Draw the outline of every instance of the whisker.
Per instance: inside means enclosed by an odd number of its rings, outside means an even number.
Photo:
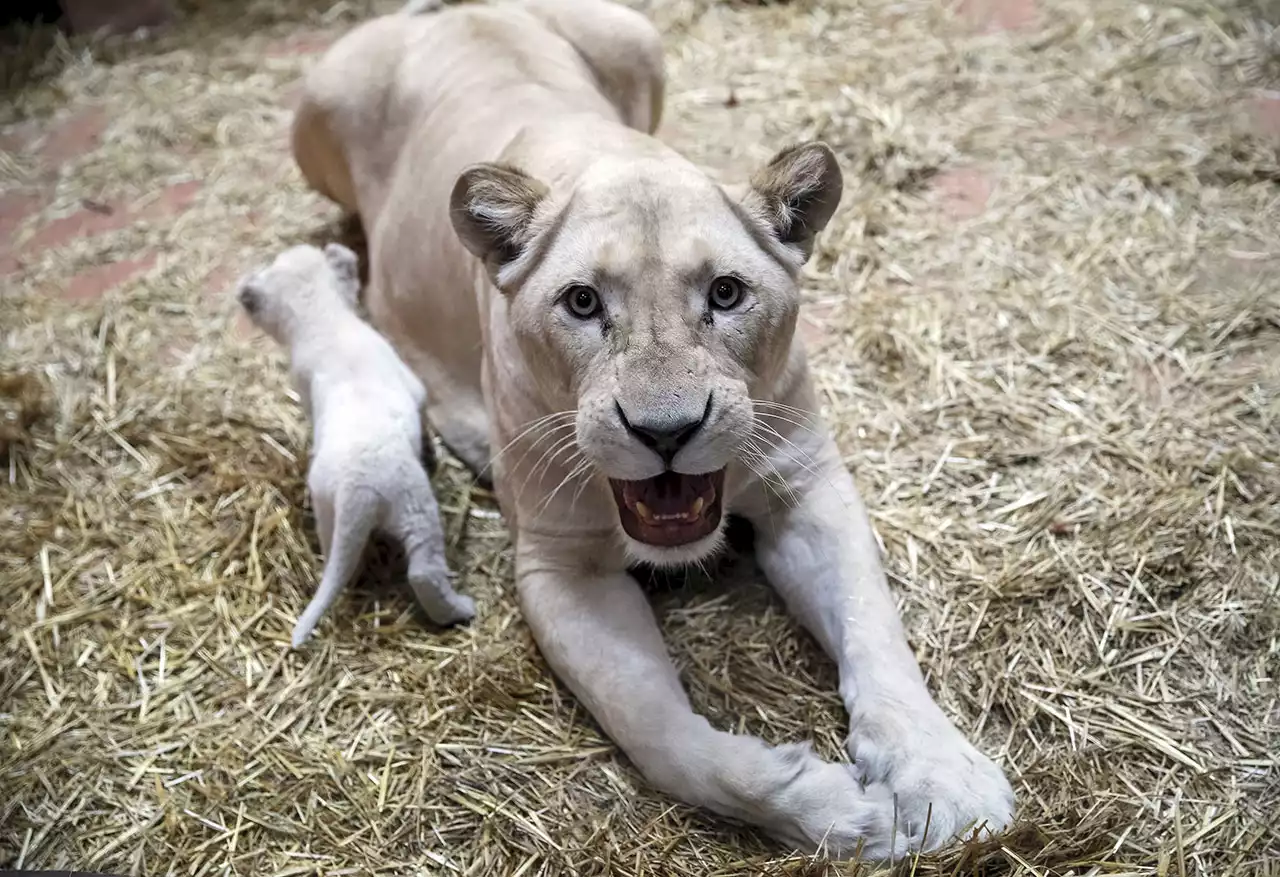
[[[821,418],[819,414],[813,411],[804,409],[770,400],[758,399],[753,399],[750,400],[754,405],[779,411],[797,416],[803,419],[807,419],[821,422]]]
[[[750,471],[754,473],[767,492],[772,492],[777,499],[785,505],[786,501],[770,483],[768,476],[753,466],[750,458],[743,456],[742,461]],[[776,526],[774,521],[772,503],[766,501],[764,506],[771,534],[777,538]]]
[[[807,426],[799,421],[786,416],[765,411],[757,411],[753,413],[758,418],[772,420],[787,424],[814,435],[822,435],[821,431],[812,427]]]
[[[709,578],[711,577],[706,560],[705,558],[696,558],[692,561],[704,578]]]
[[[588,471],[592,462],[584,457],[582,461],[562,479],[555,489],[546,497],[534,515],[540,515],[547,509],[556,496],[565,485]]]
[[[754,411],[757,416],[768,417],[787,423],[809,432],[820,433],[825,432],[825,424],[819,413],[763,399],[750,399],[753,405]]]
[[[794,488],[778,469],[777,465],[768,456],[763,454],[751,439],[747,439],[744,443],[757,453],[773,470],[777,475],[779,480],[787,489],[790,496],[790,500],[782,496],[770,483],[768,478],[761,476],[761,480],[767,489],[771,489],[781,502],[794,508],[801,504],[801,499]],[[842,498],[832,482],[820,472],[814,472],[815,476],[824,480],[847,510],[849,504]],[[830,568],[835,568],[827,556],[825,549],[820,547],[819,550],[824,560]],[[766,503],[766,509],[769,513],[770,524],[773,524],[772,514]],[[763,439],[765,437],[757,435],[753,431],[753,436]],[[770,445],[776,450],[783,450],[775,445]]]
[[[758,462],[767,466],[769,470],[763,471],[752,464],[750,456],[742,459],[761,481],[762,485],[786,505],[794,507],[799,504],[799,496],[771,459],[753,440],[749,438],[744,440],[744,447]],[[782,495],[774,482],[775,479],[786,487],[790,495],[789,498]]]
[[[519,468],[533,451],[537,449],[544,441],[553,440],[552,446],[548,449],[544,450],[531,468],[532,472],[546,455],[552,453],[567,439],[571,439],[575,436],[572,430],[569,435],[558,438],[552,438],[566,429],[573,429],[574,424],[565,424],[560,426],[550,428],[530,444],[510,468],[514,470]],[[523,484],[527,484],[528,476],[527,476]]]
[[[765,490],[786,507],[794,507],[796,501],[780,492],[770,476],[769,472],[759,470],[744,460],[748,466],[756,474]],[[770,510],[770,518],[772,522],[772,513]]]
[[[762,422],[759,426],[767,430],[774,436],[785,443],[802,457],[798,457],[788,454],[789,459],[801,466],[807,473],[819,477],[824,477],[817,467],[817,462],[805,451],[789,439],[767,424]],[[756,435],[778,451],[784,450],[766,436]]]
[[[581,482],[571,498],[570,504],[571,506],[575,505],[587,486],[591,485],[591,477],[581,479]]]
[[[568,449],[576,447],[576,433],[571,433],[553,442],[551,447],[543,451],[534,463],[529,469],[516,492],[517,497],[522,496],[525,489],[535,476],[540,480],[553,463]],[[519,462],[523,462],[523,456]]]
[[[524,428],[501,449],[492,455],[486,469],[491,468],[494,462],[530,433],[544,426],[550,427],[555,421],[565,418],[576,418],[577,410],[566,410],[542,416],[526,424]],[[563,428],[564,424],[560,424],[556,429]]]
[[[541,467],[541,471],[535,476],[540,480],[561,457],[567,449],[573,452],[569,459],[573,459],[573,455],[580,453],[577,449],[576,444],[576,435],[569,435],[562,439],[554,446],[554,450],[548,455],[544,455],[546,458]]]
[[[766,480],[779,498],[794,504],[799,503],[799,495],[790,481],[783,473],[771,455],[767,452],[765,448],[776,448],[771,444],[766,443],[762,446],[763,437],[753,433],[753,436],[746,441],[756,456],[757,460],[766,467],[767,476]],[[787,491],[788,496],[784,498],[778,490],[777,484],[781,484]]]
[[[826,483],[844,506],[848,509],[848,503],[840,495],[839,491],[828,475],[822,471],[816,460],[807,452],[767,424],[761,423],[763,427],[785,442],[798,453],[802,455],[804,459],[800,459],[789,453],[772,441],[767,443],[776,450],[786,454],[790,460],[798,465],[808,474]],[[753,432],[754,437],[767,441],[767,436],[763,436]]]
[[[538,418],[525,425],[525,427],[500,450],[491,456],[496,459],[508,451],[518,442],[530,433],[542,427],[551,425],[557,421],[562,419],[576,416],[577,411],[562,411]]]

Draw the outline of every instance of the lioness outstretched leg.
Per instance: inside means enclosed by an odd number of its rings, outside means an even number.
[[[517,583],[523,614],[550,666],[650,782],[685,802],[757,825],[797,849],[812,851],[821,847],[835,855],[881,859],[903,851],[902,839],[894,837],[892,798],[883,787],[863,788],[848,765],[823,762],[806,743],[772,747],[757,738],[718,731],[693,711],[665,649],[651,610],[637,583],[620,569],[603,569],[597,564],[611,554],[604,548],[578,546],[577,550],[536,543],[522,535],[517,548]]]
[[[751,514],[755,518],[757,555],[762,568],[789,607],[838,664],[841,695],[850,716],[849,753],[864,781],[885,784],[897,795],[900,829],[909,836],[912,848],[936,848],[973,825],[997,832],[1011,821],[1014,795],[1001,769],[966,740],[932,700],[908,643],[878,558],[878,548],[858,492],[832,441],[814,430],[784,428],[777,435],[784,440],[773,461],[792,485],[785,504],[759,490]]]

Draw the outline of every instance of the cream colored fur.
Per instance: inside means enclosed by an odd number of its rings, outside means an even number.
[[[406,551],[409,583],[429,619],[444,626],[473,618],[474,601],[455,592],[451,585],[437,503],[418,456],[422,447],[420,412],[425,400],[425,389],[381,336],[359,318],[354,309],[359,290],[356,255],[346,248],[332,243],[324,249],[300,245],[282,252],[271,264],[243,279],[236,295],[253,322],[289,349],[293,379],[315,428],[308,479],[325,565],[318,591],[298,621],[291,640],[295,648],[301,645],[357,570],[365,545],[375,528],[400,539]]]
[[[905,637],[860,497],[823,425],[795,326],[800,268],[841,197],[841,175],[830,149],[815,143],[782,152],[739,190],[727,191],[652,136],[661,112],[663,77],[659,36],[641,15],[603,0],[531,0],[487,6],[469,4],[418,17],[393,15],[368,22],[338,42],[308,76],[293,131],[294,154],[309,184],[360,215],[370,240],[371,282],[365,296],[372,320],[431,391],[429,416],[449,446],[476,470],[490,470],[515,541],[517,589],[523,613],[550,665],[648,779],[682,800],[761,825],[790,846],[880,858],[943,842],[975,823],[998,830],[1012,818],[1013,793],[1000,768],[971,746],[932,700]],[[823,762],[807,745],[769,746],[757,738],[718,731],[692,710],[641,590],[626,570],[636,558],[666,565],[700,559],[719,547],[720,532],[673,550],[624,536],[607,478],[644,479],[663,472],[664,462],[629,431],[621,418],[658,426],[703,420],[669,463],[672,471],[697,475],[725,465],[724,506],[756,523],[758,559],[775,588],[836,662],[849,719],[849,764]],[[745,294],[731,310],[712,309],[711,291],[725,275],[739,279]],[[567,303],[582,284],[594,289],[601,307],[584,320]]]

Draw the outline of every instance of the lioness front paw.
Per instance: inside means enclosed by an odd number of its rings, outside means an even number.
[[[975,748],[941,713],[927,718],[897,715],[890,721],[867,717],[856,720],[846,746],[860,778],[866,784],[883,784],[897,796],[897,829],[906,835],[912,849],[933,850],[974,829],[994,833],[1003,830],[1013,819],[1014,793],[1002,769]]]
[[[850,764],[822,761],[808,744],[790,744],[776,748],[774,753],[790,775],[776,794],[770,796],[768,812],[761,821],[776,838],[805,854],[822,853],[834,859],[859,859],[865,861],[885,861],[905,855],[910,840],[903,832],[894,830],[894,806],[890,791],[882,786],[863,787]]]

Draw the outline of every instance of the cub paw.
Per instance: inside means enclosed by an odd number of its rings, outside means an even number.
[[[889,721],[864,716],[856,720],[846,746],[862,783],[885,785],[896,797],[896,817],[898,830],[906,835],[913,850],[935,850],[959,835],[978,829],[982,834],[999,832],[1011,824],[1014,808],[1014,793],[1002,769],[976,749],[940,712],[930,717],[896,715]]]
[[[467,623],[476,616],[476,605],[472,598],[456,591],[452,584],[452,575],[443,559],[442,549],[439,557],[426,562],[420,558],[411,558],[408,583],[423,611],[434,624],[445,627]]]
[[[466,623],[475,618],[476,608],[473,598],[461,594],[453,593],[442,599],[434,612],[427,610],[434,623],[443,626],[452,626]]]

